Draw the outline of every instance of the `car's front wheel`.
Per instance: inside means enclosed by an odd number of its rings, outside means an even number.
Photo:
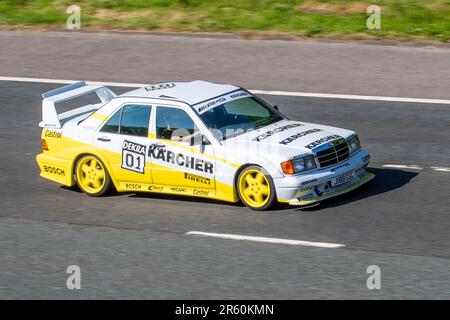
[[[104,195],[110,191],[112,187],[112,183],[111,178],[105,166],[99,158],[93,155],[85,155],[77,161],[75,169],[76,182],[78,186],[82,191],[90,196],[100,196]]]
[[[239,197],[246,206],[254,210],[266,210],[273,206],[276,201],[276,194],[273,181],[269,174],[260,166],[249,166],[240,173],[237,180],[237,189]]]

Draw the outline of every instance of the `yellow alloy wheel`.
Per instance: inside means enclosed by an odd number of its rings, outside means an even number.
[[[85,193],[92,194],[97,194],[102,192],[107,181],[107,174],[105,169],[103,165],[99,159],[94,156],[88,155],[79,160],[77,164],[76,170],[76,174],[77,182],[79,186]]]
[[[244,202],[254,208],[259,208],[265,206],[268,202],[270,198],[271,190],[269,182],[267,177],[261,171],[254,169],[250,169],[243,172],[240,177],[238,185],[240,194]]]

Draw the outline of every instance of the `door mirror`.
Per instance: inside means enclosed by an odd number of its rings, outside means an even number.
[[[210,145],[211,143],[206,136],[202,135],[202,144],[205,145]]]
[[[279,109],[278,105],[273,105],[273,108],[278,111],[279,111]]]

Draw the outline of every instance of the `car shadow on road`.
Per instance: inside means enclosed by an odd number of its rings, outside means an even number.
[[[395,169],[381,168],[368,168],[367,170],[375,175],[375,178],[359,188],[342,195],[329,199],[323,201],[319,204],[302,208],[285,204],[280,204],[270,211],[277,211],[292,210],[306,212],[313,212],[332,207],[337,207],[397,189],[403,187],[419,173]],[[194,203],[205,203],[231,207],[246,207],[242,202],[232,203],[222,201],[213,199],[197,197],[191,197],[180,195],[152,193],[140,192],[126,192],[120,193],[116,192],[112,192],[106,196],[113,196],[124,195],[131,197],[154,199],[163,199],[175,201],[182,201]],[[82,193],[77,186],[69,187],[62,186],[62,188],[79,193]]]
[[[395,169],[381,168],[367,168],[367,171],[374,173],[376,177],[361,187],[339,196],[325,200],[318,205],[307,208],[297,208],[297,210],[308,212],[318,211],[322,209],[341,206],[387,192],[400,188],[409,183],[412,179],[418,175],[419,173]]]
[[[138,193],[129,193],[129,197],[143,198],[156,199],[163,199],[175,201],[181,201],[195,203],[205,203],[225,206],[230,207],[246,207],[240,202],[235,203],[220,201],[222,200],[217,200],[208,198],[194,197],[182,195],[156,193],[140,192]]]

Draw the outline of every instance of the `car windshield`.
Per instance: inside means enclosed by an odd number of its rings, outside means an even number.
[[[200,115],[200,117],[206,125],[219,140],[225,140],[243,133],[263,127],[284,119],[284,117],[276,111],[254,97],[246,97],[228,102],[213,108]]]

